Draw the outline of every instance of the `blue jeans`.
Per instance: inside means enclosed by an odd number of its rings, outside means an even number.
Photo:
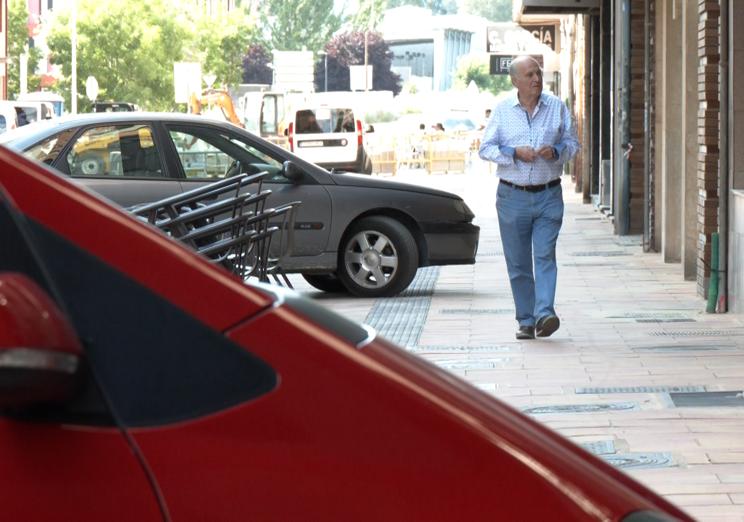
[[[527,192],[499,183],[496,204],[502,243],[516,311],[516,318],[520,326],[534,326],[537,320],[547,315],[555,315],[554,303],[557,277],[557,268],[555,252],[557,239],[562,223],[564,210],[561,184],[539,192]]]

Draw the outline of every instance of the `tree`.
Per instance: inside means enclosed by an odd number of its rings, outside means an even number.
[[[328,69],[328,90],[350,91],[350,65],[364,65],[364,31],[352,31],[335,36],[326,46]],[[368,64],[373,66],[372,90],[390,90],[396,95],[401,91],[400,77],[391,71],[391,63],[392,53],[380,34],[371,31],[368,35]],[[316,90],[323,90],[325,75],[324,67],[325,59],[317,61],[315,68],[315,80]]]
[[[8,99],[14,99],[20,92],[20,57],[23,53],[28,52],[27,73],[27,85],[29,92],[38,90],[40,83],[40,77],[32,72],[42,55],[40,49],[33,47],[28,47],[29,40],[28,25],[29,14],[26,0],[10,0],[8,7],[8,74],[7,87]]]
[[[283,51],[302,50],[318,51],[329,41],[331,37],[341,26],[342,18],[333,13],[334,0],[266,0],[262,5],[260,18],[262,27],[268,34],[267,48]]]
[[[360,3],[359,7],[351,18],[351,26],[352,30],[365,30],[376,27],[381,21],[385,11],[388,7],[388,0],[365,0]]]
[[[172,15],[173,11],[163,0],[130,0],[124,3],[113,0],[80,0],[77,12],[77,92],[84,92],[84,82],[89,75],[95,76],[99,85],[99,98],[136,103],[142,107],[154,110],[168,110],[174,108],[173,63],[182,59],[184,46],[190,36],[186,25]],[[64,78],[56,88],[70,104],[71,53],[69,11],[59,15],[52,27],[48,42],[53,62],[61,65]]]
[[[387,0],[387,7],[390,8],[398,7],[406,5],[412,5],[429,9],[434,14],[454,14],[458,12],[456,0]],[[483,0],[487,2],[491,0]]]
[[[221,17],[181,14],[171,0],[79,0],[77,30],[78,35],[77,58],[78,92],[84,92],[83,85],[89,75],[96,76],[100,90],[99,98],[130,102],[152,110],[175,110],[173,71],[174,62],[185,60],[200,62],[203,72],[215,74],[219,83],[230,85],[240,83],[242,79],[242,61],[250,43],[257,39],[255,25],[241,8]],[[59,14],[53,25],[48,43],[53,55],[53,62],[61,65],[64,78],[57,90],[70,101],[71,54],[69,12]]]
[[[250,45],[258,39],[256,28],[245,11],[241,8],[216,16],[200,16],[193,21],[196,28],[195,36],[185,53],[187,58],[195,59],[201,63],[203,72],[215,74],[218,82],[227,85],[234,85],[240,83],[243,79],[243,62]]]
[[[455,76],[455,85],[460,88],[466,88],[472,80],[478,86],[481,91],[489,91],[496,95],[502,92],[512,90],[512,85],[509,75],[490,75],[489,68],[488,56],[463,57],[459,62]]]
[[[243,72],[242,79],[244,83],[273,84],[273,70],[267,66],[271,61],[271,57],[264,47],[258,43],[250,46],[247,53],[243,59]]]
[[[493,22],[508,21],[512,21],[512,0],[465,0],[461,10],[466,13],[483,17]]]

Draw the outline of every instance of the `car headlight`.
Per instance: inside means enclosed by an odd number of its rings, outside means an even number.
[[[460,214],[464,215],[471,219],[475,216],[466,203],[462,199],[458,199],[454,201],[454,207],[456,212]]]

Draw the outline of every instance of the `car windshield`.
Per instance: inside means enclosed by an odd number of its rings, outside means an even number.
[[[353,111],[347,108],[320,108],[314,109],[299,110],[296,114],[296,134],[335,133],[355,132],[355,121]]]

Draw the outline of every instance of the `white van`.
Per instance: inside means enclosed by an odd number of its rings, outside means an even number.
[[[0,101],[0,133],[15,129],[18,125],[18,121],[16,108],[12,104],[11,102],[5,101]]]
[[[294,111],[287,128],[290,150],[302,158],[328,169],[372,174],[372,163],[364,148],[364,134],[362,122],[349,107],[307,106]]]
[[[53,105],[51,102],[36,101],[12,101],[11,103],[16,109],[19,127],[40,120],[52,119],[55,115]]]

